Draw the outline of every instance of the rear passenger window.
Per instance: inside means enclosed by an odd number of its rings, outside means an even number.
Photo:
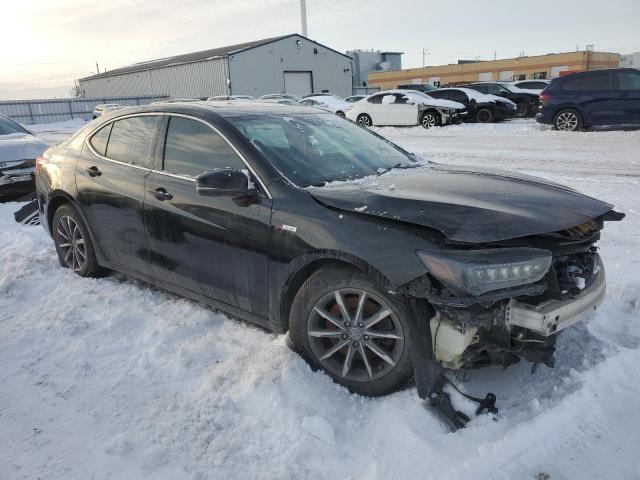
[[[105,152],[111,129],[113,123],[110,123],[100,129],[91,137],[90,141],[91,145],[98,154],[105,157]]]
[[[115,121],[114,120],[106,151],[106,157],[118,161],[138,166],[150,168],[151,163],[149,153],[150,147],[155,133],[159,116],[138,116]]]
[[[228,168],[241,169],[246,168],[244,163],[238,155],[225,140],[208,126],[198,121],[179,117],[171,117],[168,124],[164,153],[164,170],[171,173],[195,177],[205,172],[221,168]]]
[[[618,72],[617,75],[618,84],[620,90],[636,90],[640,91],[640,72],[637,73],[633,72]]]
[[[565,80],[562,84],[561,89],[565,91],[587,91],[587,78],[581,75],[573,78],[569,78]]]
[[[611,72],[596,72],[588,76],[588,91],[603,91],[612,90],[612,84],[613,76]]]

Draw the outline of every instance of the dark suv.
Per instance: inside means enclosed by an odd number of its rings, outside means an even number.
[[[517,114],[524,116],[532,116],[536,113],[539,101],[539,96],[534,93],[524,91],[506,84],[502,84],[497,82],[480,82],[466,85],[460,85],[460,87],[470,88],[485,94],[494,95],[509,99],[517,105]]]
[[[600,70],[571,74],[551,80],[550,84],[540,95],[541,107],[535,119],[540,123],[553,125],[556,129],[572,131],[586,127],[611,125],[640,124],[640,70],[629,68]]]
[[[60,264],[85,277],[115,270],[215,307],[274,331],[289,331],[292,342],[314,368],[319,368],[354,392],[377,396],[396,390],[414,375],[422,399],[435,387],[434,372],[497,363],[507,366],[521,359],[552,365],[557,334],[595,309],[604,300],[605,274],[596,246],[604,221],[621,219],[611,205],[542,179],[504,172],[434,164],[426,165],[408,152],[355,123],[317,109],[255,102],[212,103],[162,104],[122,109],[93,121],[67,141],[48,150],[37,163],[36,183],[41,222],[53,239]]]

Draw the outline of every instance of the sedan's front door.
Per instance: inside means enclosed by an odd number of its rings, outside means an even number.
[[[178,116],[168,116],[163,153],[163,166],[161,171],[155,171],[147,178],[145,197],[145,222],[147,230],[150,261],[159,280],[199,293],[223,303],[264,317],[268,316],[268,257],[271,203],[265,192],[250,200],[227,197],[202,196],[197,192],[195,178],[199,174],[220,168],[248,169],[246,165],[231,144],[208,124],[197,119]]]

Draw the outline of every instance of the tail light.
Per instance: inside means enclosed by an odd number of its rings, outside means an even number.
[[[549,99],[549,94],[543,91],[539,96],[539,100],[541,105],[545,104]]]
[[[35,161],[35,172],[37,175],[45,161],[45,158],[43,157],[37,157]]]

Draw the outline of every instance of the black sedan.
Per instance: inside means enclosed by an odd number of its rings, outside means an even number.
[[[517,107],[517,114],[524,116],[533,116],[536,114],[539,102],[539,95],[518,88],[507,84],[487,82],[479,82],[466,85],[459,85],[462,87],[473,89],[485,94],[494,95],[508,99],[515,103]]]
[[[494,363],[508,365],[521,359],[553,365],[554,343],[560,331],[584,317],[602,302],[605,285],[604,268],[594,245],[605,220],[619,220],[622,216],[608,204],[544,180],[498,171],[484,171],[427,163],[355,123],[315,109],[251,102],[228,104],[161,104],[124,109],[99,118],[59,145],[48,150],[37,164],[37,195],[42,223],[54,241],[60,264],[83,276],[96,276],[112,269],[199,301],[277,332],[288,331],[293,344],[314,368],[320,368],[351,391],[367,395],[384,395],[402,386],[414,375],[422,398],[434,389],[437,372]]]
[[[471,121],[481,123],[486,123],[503,120],[513,117],[517,112],[517,108],[515,104],[508,100],[500,98],[492,98],[475,90],[467,88],[444,88],[434,91],[430,91],[428,95],[434,98],[453,100],[466,106],[466,112],[462,118],[463,121]]]

